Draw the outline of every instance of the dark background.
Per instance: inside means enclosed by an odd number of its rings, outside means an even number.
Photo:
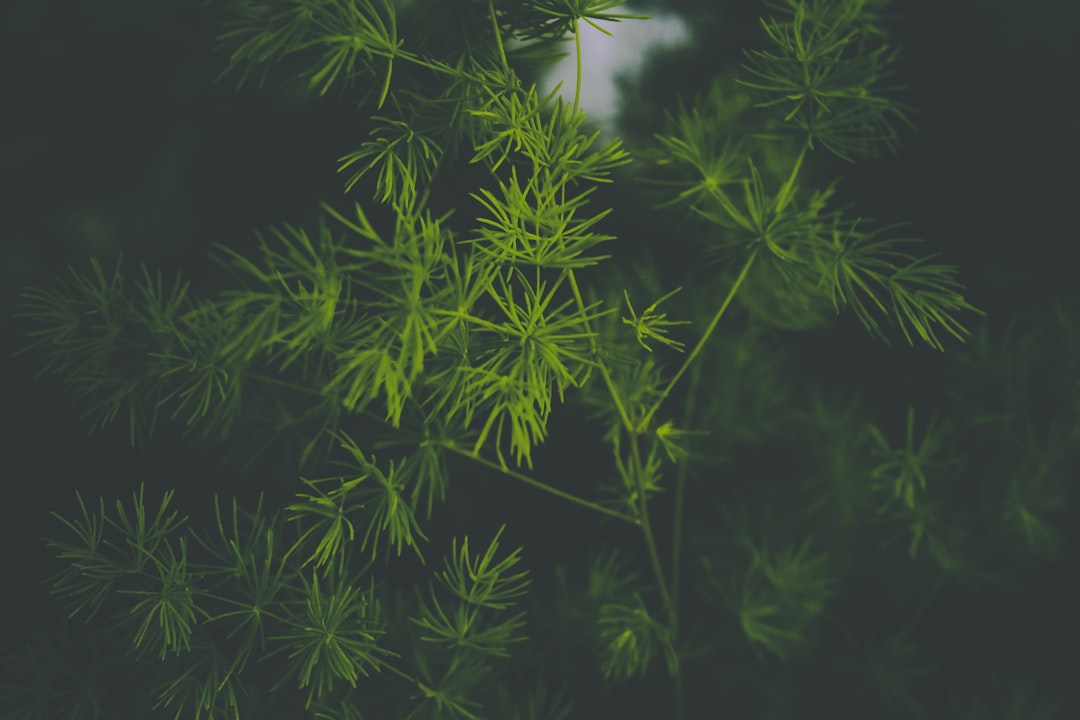
[[[178,502],[202,503],[207,488],[232,492],[230,474],[199,452],[169,438],[153,440],[143,453],[133,453],[121,428],[87,438],[86,424],[52,379],[36,380],[32,355],[11,355],[21,345],[24,326],[11,316],[19,288],[49,285],[71,265],[83,270],[92,256],[109,268],[121,252],[130,271],[140,260],[153,267],[182,268],[196,286],[213,281],[205,254],[213,243],[250,248],[254,230],[283,220],[300,226],[311,220],[319,200],[342,197],[335,159],[363,140],[347,102],[315,99],[288,87],[234,90],[233,78],[215,82],[226,60],[215,48],[217,12],[193,2],[119,0],[72,3],[8,0],[0,12],[0,230],[0,396],[3,499],[0,531],[5,597],[0,630],[6,646],[39,617],[51,617],[47,592],[37,584],[51,564],[40,538],[56,526],[47,513],[71,510],[75,488],[93,498],[104,489],[144,478],[149,488],[181,487]],[[1075,95],[1077,4],[1066,2],[949,1],[898,2],[893,39],[904,48],[902,79],[912,88],[905,100],[920,111],[899,155],[845,168],[840,196],[882,220],[911,220],[914,231],[961,268],[969,299],[993,318],[1043,318],[1055,299],[1077,300],[1075,210],[1078,194]],[[692,74],[725,57],[736,29],[751,31],[757,4],[700,2],[671,2],[694,18],[698,44],[680,57],[664,59],[685,81],[654,84],[657,97],[679,85],[694,86]],[[1067,577],[1049,583],[1040,608],[1025,606],[999,619],[999,625],[1048,655],[1076,650],[1076,623],[1058,624],[1076,595]],[[924,374],[940,371],[948,360],[934,354],[867,342],[857,344],[859,365],[893,377],[897,394]]]

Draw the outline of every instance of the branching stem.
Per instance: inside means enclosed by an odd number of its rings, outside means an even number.
[[[573,105],[573,109],[574,113],[578,112],[582,81],[582,63],[580,33],[580,28],[577,17],[573,22],[572,31],[574,35],[575,43],[576,71],[575,90]]]
[[[509,72],[509,65],[501,35],[494,6],[494,0],[489,0],[489,13],[492,23],[494,35],[498,49],[503,69]]]
[[[469,711],[458,702],[437,690],[428,687],[418,679],[388,663],[385,663],[380,666],[386,669],[419,688],[426,698],[438,698],[452,707],[454,711],[469,720],[483,720],[482,718]]]
[[[608,370],[601,357],[595,335],[592,331],[586,310],[584,301],[578,285],[574,271],[570,269],[567,274],[578,309],[584,319],[585,327],[590,339],[591,350],[596,363],[622,422],[628,432],[633,433],[634,427],[628,412],[619,392],[612,379]]]
[[[437,444],[448,450],[498,471],[512,478],[551,494],[576,504],[632,524],[640,524],[636,519],[595,502],[590,501],[554,487],[522,473],[512,470],[484,457],[473,451],[464,449],[449,441],[444,441]]]
[[[636,429],[638,433],[643,432],[648,428],[652,418],[680,379],[703,349],[738,291],[745,280],[757,256],[757,248],[751,252],[728,294],[715,314],[701,337],[678,370],[643,417]]]
[[[675,617],[677,613],[661,563],[649,516],[647,495],[644,480],[645,473],[640,450],[638,435],[632,434],[630,438],[636,488],[640,525],[644,534],[647,548],[664,606],[669,618]]]

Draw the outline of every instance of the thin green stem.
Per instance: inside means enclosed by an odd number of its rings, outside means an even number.
[[[633,433],[634,427],[627,410],[605,364],[600,357],[595,335],[592,331],[581,292],[576,280],[576,276],[572,268],[567,273],[572,291],[579,311],[584,319],[585,327],[590,339],[590,347],[593,356],[622,422],[627,431]]]
[[[671,593],[673,601],[677,606],[679,597],[680,581],[683,519],[685,503],[685,489],[688,464],[684,461],[679,464],[676,470],[673,521],[671,569],[672,574],[671,585]],[[686,400],[684,408],[683,422],[687,427],[692,419],[697,390],[700,385],[702,366],[698,364],[693,366],[690,382],[691,388]],[[677,625],[673,624],[671,629],[674,636],[677,632]]]
[[[236,607],[248,613],[257,614],[261,621],[268,619],[287,624],[287,619],[268,610],[264,607],[255,608],[250,602],[239,601],[228,597],[209,592],[199,592],[198,597],[202,599],[210,599]],[[211,622],[217,622],[222,621],[226,618],[246,614],[240,611],[231,611],[211,615],[207,618]]]
[[[685,461],[678,464],[676,471],[671,556],[671,585],[670,592],[673,611],[669,613],[669,631],[677,644],[679,636],[678,612],[674,611],[679,605],[681,565],[681,554],[686,481],[688,465]],[[695,364],[692,369],[690,382],[691,386],[684,408],[683,423],[688,426],[692,419],[695,400],[701,377],[701,364]],[[683,691],[683,678],[681,670],[673,677],[673,690],[675,698],[675,720],[682,720],[684,716]]]
[[[451,706],[453,710],[469,720],[483,720],[483,719],[469,711],[459,703],[452,698],[447,697],[437,690],[428,687],[418,679],[388,663],[383,663],[380,667],[387,669],[420,689],[424,696],[430,698],[439,698],[444,702]]]
[[[475,452],[461,448],[451,441],[443,441],[438,443],[441,447],[486,466],[496,470],[512,478],[573,503],[632,524],[639,524],[636,519],[592,501],[587,500],[549,485],[541,481],[505,467],[480,455]]]
[[[757,256],[756,247],[749,256],[725,299],[711,320],[705,331],[691,352],[648,411],[644,415],[636,430],[639,434],[647,429],[652,418],[680,379],[703,349],[744,281]]]
[[[659,553],[654,534],[651,527],[646,490],[644,483],[644,464],[642,463],[638,435],[632,433],[630,437],[634,478],[637,492],[638,512],[640,520],[639,524],[643,531],[652,567],[658,583],[659,589],[669,620],[677,611],[674,605],[659,557]]]
[[[509,71],[509,65],[501,35],[494,6],[494,0],[489,0],[489,13],[492,23],[494,33],[502,65],[504,70]]]
[[[775,213],[778,217],[793,197],[794,191],[794,185],[809,147],[808,143],[803,145],[790,174],[777,197],[777,204]]]
[[[681,568],[682,523],[685,498],[685,472],[686,464],[682,463],[676,472],[675,505],[673,513],[673,523],[671,559],[671,588],[672,602],[677,604],[679,591],[679,575]],[[671,629],[674,636],[678,628],[673,616]]]
[[[323,35],[315,42],[321,45],[327,45],[332,46],[337,45],[352,46],[357,42],[364,42],[363,36],[350,34]],[[365,42],[364,47],[365,51],[373,55],[389,58],[393,58],[402,55],[397,48],[388,45],[381,47],[373,43]]]
[[[673,595],[670,590],[663,571],[655,538],[651,525],[644,483],[644,474],[637,434],[630,434],[633,469],[638,499],[638,513],[652,567],[657,580],[659,591],[667,614],[669,630],[674,638],[678,623],[678,609]],[[675,672],[674,680],[675,718],[679,720],[683,719],[681,668]]]
[[[580,33],[580,28],[577,17],[573,21],[572,31],[574,35],[575,41],[576,69],[576,79],[575,92],[573,104],[574,113],[578,112],[582,81],[582,63]]]

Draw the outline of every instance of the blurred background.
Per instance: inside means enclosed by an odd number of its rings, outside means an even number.
[[[89,438],[79,410],[49,377],[37,381],[33,355],[16,355],[27,326],[12,315],[20,289],[52,284],[72,267],[85,272],[92,257],[110,269],[121,255],[126,267],[181,268],[196,289],[217,282],[206,253],[217,242],[242,251],[253,246],[254,230],[282,222],[310,226],[320,200],[339,202],[343,195],[335,161],[365,139],[352,107],[342,99],[312,97],[294,85],[235,88],[235,76],[217,81],[227,59],[215,47],[220,27],[217,7],[178,0],[92,0],[76,3],[7,0],[0,7],[0,221],[0,394],[3,500],[0,504],[0,542],[6,591],[0,631],[6,647],[34,617],[49,616],[48,592],[38,583],[51,565],[41,538],[57,526],[48,513],[71,511],[75,488],[91,497],[143,477],[149,486],[225,488],[231,479],[207,457],[173,438],[157,438],[141,453],[132,452],[122,427]],[[910,87],[903,100],[918,109],[915,132],[905,132],[900,155],[835,168],[842,177],[838,197],[883,222],[911,220],[911,231],[960,267],[970,301],[1003,325],[1014,316],[1024,323],[1046,319],[1055,301],[1077,302],[1077,225],[1071,218],[1080,189],[1074,101],[1078,4],[1061,0],[1018,3],[1007,0],[910,0],[895,3],[891,39],[904,48],[900,79]],[[631,143],[646,141],[679,94],[705,89],[711,72],[740,60],[739,49],[756,40],[759,3],[746,0],[672,0],[636,3],[625,9],[664,17],[638,33],[629,21],[613,27],[613,49],[593,49],[592,67],[611,62],[609,78],[587,78],[586,107]],[[986,632],[1008,632],[1020,653],[1042,654],[1041,664],[1065,672],[1054,656],[1076,651],[1076,614],[1076,557],[1065,557],[1066,578],[1056,573]],[[851,383],[865,383],[890,374],[888,391],[902,398],[944,369],[948,355],[852,339]]]

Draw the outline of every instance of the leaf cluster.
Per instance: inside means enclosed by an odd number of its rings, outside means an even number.
[[[711,591],[738,620],[742,632],[759,658],[766,651],[783,660],[805,650],[808,628],[822,614],[828,600],[834,595],[834,579],[828,556],[824,554],[810,555],[810,538],[797,545],[789,544],[777,550],[770,549],[766,540],[756,543],[743,534],[739,541],[749,553],[750,561],[740,575],[733,571],[728,578],[720,578],[709,557],[702,558],[703,566]]]
[[[837,183],[807,193],[800,188],[799,179],[810,144],[805,145],[793,162],[773,168],[769,155],[763,155],[770,164],[763,167],[753,158],[761,139],[734,138],[714,128],[712,120],[698,110],[682,108],[677,115],[669,115],[667,132],[656,135],[661,147],[653,153],[658,172],[650,183],[662,193],[659,206],[687,208],[702,222],[708,249],[718,262],[740,261],[754,265],[746,289],[749,298],[769,296],[767,303],[754,305],[769,308],[763,320],[777,326],[802,327],[816,325],[828,305],[837,313],[848,308],[868,331],[885,340],[883,321],[894,323],[910,345],[916,338],[939,350],[944,349],[941,333],[962,341],[969,333],[960,316],[979,311],[965,299],[955,266],[937,262],[936,255],[918,256],[908,251],[919,239],[889,236],[899,225],[872,228],[873,220],[847,217],[844,208],[832,207]],[[730,92],[715,90],[697,106],[729,96]]]
[[[376,74],[376,64],[385,61],[378,104],[382,104],[388,93],[395,58],[403,41],[397,37],[395,5],[388,0],[341,3],[324,0],[271,0],[264,2],[249,0],[225,0],[229,17],[225,24],[229,29],[220,36],[223,43],[234,46],[225,73],[240,70],[240,84],[246,83],[261,65],[260,83],[265,80],[267,67],[272,63],[300,57],[306,67],[301,73],[310,87],[324,96],[334,84],[347,89],[361,76]]]
[[[346,550],[356,546],[361,553],[370,548],[373,560],[377,553],[381,534],[386,536],[387,553],[392,545],[399,557],[404,546],[409,547],[422,559],[418,541],[426,539],[415,516],[415,492],[412,503],[405,495],[410,476],[392,461],[385,471],[363,452],[351,437],[340,435],[341,446],[351,455],[350,469],[355,473],[346,477],[335,477],[303,481],[313,492],[298,494],[301,501],[287,506],[288,519],[306,525],[302,537],[319,538],[312,553],[303,563],[312,563],[317,570],[335,562],[338,573],[344,571],[342,564],[348,556]],[[358,537],[355,525],[362,522],[364,530]]]
[[[497,533],[482,554],[470,555],[468,535],[459,546],[456,540],[452,543],[451,554],[445,558],[445,568],[436,574],[436,581],[444,589],[447,599],[442,599],[433,586],[429,590],[428,599],[421,598],[419,617],[413,620],[421,630],[421,639],[456,649],[475,650],[486,654],[507,657],[509,644],[526,640],[519,632],[524,624],[524,612],[505,617],[505,612],[513,606],[517,599],[525,595],[529,583],[527,571],[511,572],[520,561],[520,551],[516,550],[496,561],[499,539],[505,526]]]
[[[895,153],[899,145],[898,125],[910,125],[911,109],[889,96],[901,88],[887,83],[894,73],[899,51],[886,44],[875,6],[885,3],[862,0],[785,0],[774,4],[779,16],[760,20],[769,43],[767,49],[746,51],[748,78],[740,82],[760,96],[759,107],[777,108],[784,122],[796,127],[811,149],[816,143],[845,160],[876,155],[882,145]]]
[[[315,94],[347,93],[371,125],[354,150],[338,157],[345,191],[367,198],[344,211],[326,203],[314,228],[281,225],[258,235],[254,254],[219,246],[216,259],[236,281],[232,289],[201,298],[145,269],[131,281],[94,263],[53,290],[27,290],[22,311],[45,366],[88,406],[96,427],[126,418],[134,442],[164,415],[199,441],[295,441],[302,486],[280,508],[214,500],[212,523],[202,528],[171,509],[172,492],[149,504],[141,487],[128,503],[79,503],[49,545],[64,564],[51,586],[74,617],[97,621],[128,642],[116,660],[140,665],[159,712],[176,717],[307,716],[353,720],[384,704],[404,718],[567,717],[569,703],[546,693],[545,672],[563,680],[589,664],[606,681],[644,680],[662,663],[675,681],[677,718],[688,666],[733,653],[725,621],[755,655],[795,667],[831,642],[824,620],[852,576],[878,572],[856,530],[881,538],[883,551],[904,537],[912,576],[988,583],[978,526],[959,501],[961,463],[950,463],[955,425],[934,419],[917,434],[912,406],[899,444],[868,417],[860,403],[804,390],[775,329],[812,329],[843,309],[883,340],[889,326],[938,350],[967,337],[968,304],[955,267],[914,251],[917,243],[835,204],[839,184],[813,181],[819,149],[851,161],[895,148],[911,111],[892,97],[897,53],[884,42],[881,0],[782,0],[762,22],[764,49],[748,51],[742,77],[721,76],[705,96],[678,105],[643,156],[651,160],[645,181],[659,209],[673,213],[671,243],[692,235],[708,279],[667,289],[652,261],[623,262],[604,186],[621,180],[630,155],[617,139],[601,143],[577,102],[542,94],[520,71],[590,25],[633,18],[607,0],[482,1],[393,3],[388,0],[220,0],[231,20],[222,41],[242,84],[277,62],[289,66]],[[436,514],[460,460],[621,523],[606,539],[634,532],[641,560],[625,548],[581,552],[579,572],[555,563],[554,618],[546,617],[519,548],[500,550],[505,524],[484,547],[455,534],[439,570],[410,583],[439,537]],[[1069,501],[1064,475],[1074,460],[1075,431],[1048,432],[991,414],[972,416],[1024,449],[1025,461],[998,474],[985,499],[1001,534],[1023,551],[1050,554],[1061,545],[1055,519]],[[901,630],[873,631],[846,650],[870,668],[864,686],[891,713],[925,714],[914,687],[923,676],[913,630],[943,579]],[[559,483],[551,462],[533,462],[561,405],[575,403],[610,451],[608,471],[570,473]],[[34,686],[20,700],[29,719],[48,712],[30,697],[49,688],[36,665],[19,681]],[[98,713],[95,696],[73,692],[61,697],[71,716]],[[766,521],[759,531],[731,510],[745,492]],[[801,452],[821,466],[787,483]],[[563,657],[535,657],[550,632]],[[887,608],[905,612],[914,589]],[[745,456],[763,467],[746,473]]]
[[[303,708],[326,708],[361,680],[391,669],[418,687],[427,687],[422,680],[387,664],[400,655],[385,644],[386,627],[380,594],[370,563],[358,569],[351,561],[357,551],[344,535],[365,521],[369,532],[387,529],[385,520],[401,506],[377,502],[364,518],[364,504],[351,504],[344,494],[355,487],[298,497],[302,501],[286,508],[286,514],[265,510],[261,499],[252,511],[245,510],[234,500],[225,508],[215,497],[213,525],[206,531],[191,527],[169,507],[173,493],[167,493],[156,508],[147,506],[143,489],[108,513],[102,500],[94,511],[79,498],[81,518],[58,518],[70,537],[48,542],[67,564],[52,580],[53,592],[86,621],[104,611],[108,625],[128,637],[130,658],[156,674],[155,704],[174,717],[240,718],[250,706],[246,686],[270,674],[270,693],[298,693]],[[427,600],[420,596],[410,619],[420,630],[419,639],[469,653],[469,663],[508,656],[508,644],[521,642],[524,613],[506,614],[529,586],[528,572],[514,569],[520,561],[520,547],[498,559],[500,531],[481,554],[471,554],[468,537],[453,543],[453,552],[435,579],[446,595],[431,590]],[[375,464],[361,457],[369,473],[378,474]],[[465,707],[455,695],[446,697],[453,707]],[[302,520],[300,533],[290,532],[290,524]],[[93,701],[72,699],[77,707]]]
[[[537,2],[521,3],[510,11],[510,19],[516,29],[513,36],[524,40],[542,38],[563,39],[570,33],[577,33],[580,22],[584,22],[602,32],[611,34],[598,23],[603,22],[617,22],[628,19],[644,19],[648,17],[640,14],[607,12],[624,4],[615,0],[538,0]]]

